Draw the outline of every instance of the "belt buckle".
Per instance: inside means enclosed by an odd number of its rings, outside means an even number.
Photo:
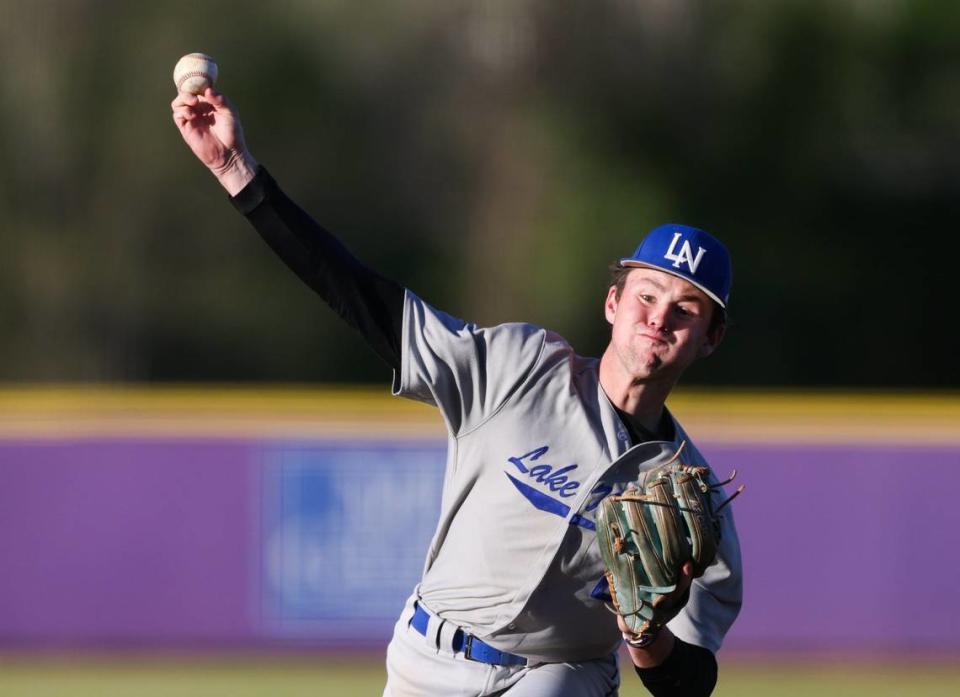
[[[472,655],[472,644],[474,639],[474,635],[464,632],[465,637],[464,640],[464,647],[463,649],[465,658],[469,660],[475,660]]]

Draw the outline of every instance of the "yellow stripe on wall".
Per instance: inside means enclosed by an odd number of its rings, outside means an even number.
[[[856,392],[726,392],[679,391],[668,404],[694,440],[705,442],[739,442],[858,443],[940,445],[960,444],[960,394],[936,394]]]
[[[387,389],[359,389],[288,387],[33,387],[0,389],[0,439],[27,438],[57,439],[114,437],[135,438],[304,438],[337,437],[404,438],[443,437],[445,432],[438,413],[426,405],[392,397]]]
[[[322,437],[403,438],[444,438],[445,430],[438,411],[424,404],[392,397],[387,388],[324,388],[273,386],[263,387],[30,386],[0,388],[0,439],[143,438],[318,438]],[[698,442],[784,442],[815,443],[866,442],[911,444],[960,445],[960,395],[942,394],[696,390],[679,390],[669,402],[670,408]]]

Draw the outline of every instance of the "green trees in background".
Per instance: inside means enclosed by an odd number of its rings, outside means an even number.
[[[944,1],[723,3],[580,0],[307,2],[134,4],[87,2],[12,3],[0,10],[0,138],[1,378],[7,380],[128,381],[383,381],[387,371],[311,292],[280,266],[182,144],[169,118],[173,63],[183,53],[202,49],[221,63],[221,87],[240,108],[252,150],[293,196],[373,267],[405,283],[441,308],[482,323],[527,319],[557,329],[586,355],[600,352],[607,331],[601,312],[608,261],[630,252],[647,228],[672,219],[706,227],[726,239],[734,254],[733,325],[726,344],[691,381],[738,385],[958,386],[955,276],[960,158],[960,6]]]

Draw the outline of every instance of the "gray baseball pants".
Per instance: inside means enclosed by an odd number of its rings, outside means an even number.
[[[605,658],[582,662],[560,663],[542,663],[523,666],[496,666],[466,659],[462,653],[456,655],[447,647],[438,646],[409,626],[415,597],[411,597],[395,626],[394,634],[387,651],[388,680],[382,697],[618,697],[619,674],[616,656],[612,654]]]

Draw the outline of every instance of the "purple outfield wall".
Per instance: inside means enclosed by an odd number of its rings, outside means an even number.
[[[257,530],[251,527],[255,512],[255,488],[250,481],[250,444],[187,442],[95,442],[0,443],[0,642],[9,645],[26,645],[137,642],[216,642],[250,639],[254,624],[251,604],[257,597]]]
[[[202,440],[84,438],[47,441],[40,439],[0,441],[0,646],[11,648],[90,646],[195,646],[383,645],[395,615],[416,578],[438,507],[443,444],[440,439],[380,441],[313,439],[294,441],[257,438]],[[960,490],[960,448],[851,445],[731,444],[705,442],[700,445],[720,475],[735,467],[747,489],[734,505],[743,551],[746,582],[744,610],[725,644],[730,649],[960,650],[959,558],[954,547],[960,520],[955,493]],[[378,532],[376,520],[389,524]]]
[[[735,515],[743,553],[746,603],[728,638],[727,647],[755,649],[960,650],[960,595],[957,591],[960,563],[956,548],[960,517],[956,496],[960,482],[960,449],[949,447],[790,446],[776,445],[742,447],[708,446],[704,449],[718,473],[737,467],[747,490],[735,501]]]

